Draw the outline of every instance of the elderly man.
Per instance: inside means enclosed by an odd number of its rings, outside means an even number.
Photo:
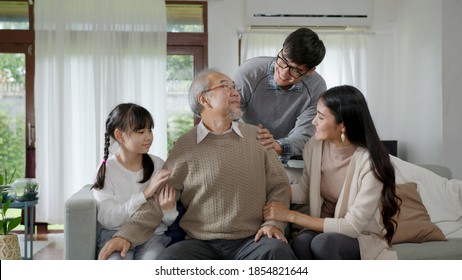
[[[258,127],[236,122],[241,117],[240,104],[240,95],[233,82],[229,77],[215,70],[211,69],[202,72],[196,76],[190,88],[189,95],[190,106],[195,114],[201,117],[201,123],[179,138],[174,146],[163,168],[171,169],[169,184],[177,190],[181,201],[187,210],[179,223],[186,233],[186,239],[169,246],[159,255],[159,259],[296,259],[283,234],[286,224],[274,221],[264,221],[262,211],[266,202],[279,201],[288,207],[289,203],[288,187],[290,183],[274,149],[266,150],[256,139]],[[111,252],[120,251],[122,255],[131,247],[144,242],[161,221],[161,210],[155,197],[144,204],[100,252],[100,258],[105,259]]]

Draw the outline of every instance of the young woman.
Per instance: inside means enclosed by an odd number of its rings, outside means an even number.
[[[308,204],[310,208],[310,215],[292,211],[276,202],[267,204],[264,208],[264,218],[294,223],[304,228],[293,240],[292,248],[299,259],[361,259],[396,258],[396,255],[389,247],[396,228],[394,217],[399,211],[399,200],[395,193],[395,174],[388,152],[381,142],[377,133],[364,96],[359,90],[351,86],[339,86],[330,89],[321,95],[317,105],[317,114],[313,121],[316,128],[316,133],[305,146],[303,156],[305,164],[302,177],[299,185],[293,185],[291,190],[292,202]]]
[[[128,220],[132,214],[161,188],[158,197],[163,213],[162,223],[158,226],[153,236],[146,242],[129,250],[127,255],[123,256],[118,251],[112,254],[108,259],[156,259],[157,255],[169,244],[171,238],[164,235],[166,228],[174,222],[178,214],[176,209],[175,190],[165,184],[171,172],[161,169],[165,161],[156,156],[147,154],[153,142],[152,131],[154,124],[151,114],[143,107],[130,103],[125,103],[117,106],[111,111],[106,121],[104,159],[98,171],[92,190],[98,206],[98,221],[103,227],[98,244],[100,250],[106,242],[111,239],[121,225]],[[119,148],[115,155],[109,156],[109,147],[114,140],[118,143]]]

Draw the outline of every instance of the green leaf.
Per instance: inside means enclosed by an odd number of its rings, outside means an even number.
[[[9,198],[3,205],[3,210],[2,208],[3,212],[3,215],[5,215],[7,210],[9,209],[9,206],[11,202],[11,198]]]
[[[6,213],[9,208],[12,199],[10,198],[3,204],[2,211],[2,218],[0,222],[1,234],[4,235],[9,234],[11,230],[15,228],[19,225],[21,221],[21,217],[16,217],[12,218],[10,217],[6,217]]]
[[[16,169],[14,169],[13,173],[10,177],[9,182],[6,183],[9,185],[12,183],[14,176],[16,172]]]
[[[21,221],[21,217],[16,217],[14,218],[7,218],[6,220],[8,225],[7,226],[7,234],[12,230],[17,227],[20,223]]]

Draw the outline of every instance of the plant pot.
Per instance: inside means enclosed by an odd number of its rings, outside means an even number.
[[[10,234],[6,235],[0,235],[0,260],[19,260],[21,259],[19,242],[18,236],[15,234]]]
[[[15,191],[12,185],[1,185],[0,187],[2,194],[2,203],[5,203],[10,197],[13,199],[15,199]]]
[[[4,203],[9,199],[9,195],[7,191],[2,191],[2,203]]]
[[[37,200],[38,198],[38,192],[25,192],[23,198],[24,201],[30,201]]]

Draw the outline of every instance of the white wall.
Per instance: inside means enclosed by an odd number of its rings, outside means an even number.
[[[462,179],[462,116],[461,112],[462,106],[462,57],[461,53],[462,47],[462,19],[460,15],[462,14],[462,1],[458,0],[444,0],[442,6],[442,77],[443,99],[443,159],[451,168],[455,178]]]
[[[367,76],[368,85],[366,94],[369,107],[380,137],[384,140],[399,140],[397,129],[397,124],[398,120],[396,103],[397,105],[396,81],[397,77],[396,72],[396,58],[397,54],[396,37],[396,19],[397,1],[392,0],[390,1],[375,1],[373,25],[370,30],[372,34],[368,37],[367,44],[367,55],[368,59],[367,68],[368,78]]]
[[[411,162],[441,164],[449,166],[453,172],[453,178],[462,179],[462,150],[460,146],[462,135],[462,119],[459,112],[462,107],[462,80],[460,76],[462,65],[460,50],[462,46],[461,26],[462,0],[375,0],[374,24],[371,30],[374,34],[368,42],[368,74],[368,102],[380,135],[384,139],[395,139],[399,141],[399,157]]]
[[[462,20],[459,16],[462,12],[462,0],[375,0],[374,22],[371,30],[372,34],[368,41],[368,103],[379,133],[382,139],[395,139],[399,141],[399,157],[414,163],[428,163],[448,165],[452,169],[454,178],[462,179],[462,151],[460,144],[462,137],[462,119],[458,113],[462,105],[461,82],[462,64],[460,52],[462,48],[462,38],[460,31]],[[238,66],[238,30],[244,30],[244,0],[210,0],[208,4],[209,30],[209,67],[217,67],[232,77]]]
[[[209,67],[216,67],[226,74],[232,77],[238,68],[238,31],[244,29],[244,0],[214,0],[208,2],[208,19],[209,41],[209,59],[208,61]]]
[[[397,101],[395,105],[398,109],[398,136],[402,139],[401,144],[404,157],[410,162],[431,163],[442,163],[442,131],[443,127],[442,118],[442,72],[441,9],[441,0],[408,0],[399,2],[397,13],[397,63],[394,69],[397,75]]]

